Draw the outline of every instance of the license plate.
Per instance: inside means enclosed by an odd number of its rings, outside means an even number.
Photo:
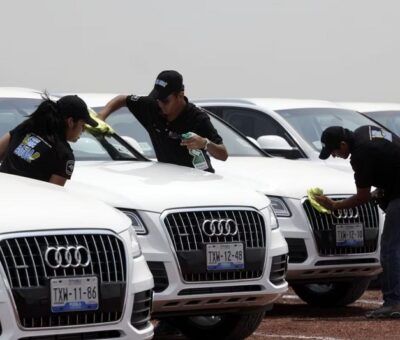
[[[244,269],[244,258],[243,243],[232,243],[224,244],[218,243],[216,244],[206,244],[207,266],[207,270],[221,270]]]
[[[97,310],[99,305],[98,292],[98,278],[94,275],[89,277],[75,277],[51,279],[50,283],[51,303],[51,311],[55,313],[58,312],[85,311],[90,310]]]
[[[355,247],[364,245],[363,223],[354,223],[356,224],[336,225],[336,246],[351,246]]]

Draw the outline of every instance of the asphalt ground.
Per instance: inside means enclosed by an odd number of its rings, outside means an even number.
[[[264,339],[273,340],[291,339],[320,340],[381,339],[400,339],[400,319],[386,320],[374,320],[366,319],[364,315],[368,311],[381,307],[382,302],[380,290],[369,290],[356,302],[346,307],[336,308],[319,308],[309,306],[303,302],[290,290],[290,291],[281,297],[275,305],[272,311],[268,312],[259,327],[249,339],[252,340],[260,340]],[[174,339],[187,340],[182,336],[170,337],[155,337],[155,339]]]

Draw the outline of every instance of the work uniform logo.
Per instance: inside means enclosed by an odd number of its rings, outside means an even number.
[[[74,162],[75,164],[74,160],[68,160],[66,164],[66,169],[65,171],[67,175],[71,176],[73,172],[74,168]]]
[[[129,97],[130,101],[135,102],[139,100],[140,98],[141,97],[136,95],[132,95]]]
[[[164,88],[168,85],[168,83],[160,79],[156,79],[155,84],[156,85],[158,85]]]
[[[27,134],[20,144],[18,146],[13,152],[15,155],[29,163],[39,158],[40,158],[40,153],[35,150],[36,146],[43,141],[42,140],[42,139],[37,136],[33,134]]]

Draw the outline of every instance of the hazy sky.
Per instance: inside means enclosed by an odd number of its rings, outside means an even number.
[[[193,1],[189,0],[147,0],[143,1],[127,0],[1,0],[0,23],[0,86],[23,86],[59,92],[111,92],[145,94],[149,92],[156,76],[162,69],[175,69],[183,73],[187,96],[192,98],[215,97],[284,97],[371,101],[400,101],[399,79],[400,45],[400,2],[396,0],[214,0]]]

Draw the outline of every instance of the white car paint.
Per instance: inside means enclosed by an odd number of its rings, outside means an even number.
[[[337,104],[345,108],[351,109],[362,113],[372,112],[387,111],[400,111],[400,103],[391,102],[338,102]]]
[[[149,270],[131,225],[131,221],[122,213],[97,200],[80,197],[59,186],[12,175],[0,174],[0,185],[3,194],[0,198],[0,304],[1,339],[15,340],[27,337],[42,337],[59,335],[70,336],[95,332],[116,331],[121,332],[119,339],[147,339],[153,336],[153,325],[149,322],[145,323],[139,330],[131,324],[131,316],[138,294],[145,292],[150,292],[153,287],[153,278]],[[120,255],[126,258],[127,265],[126,292],[125,304],[120,320],[113,322],[97,322],[93,324],[85,323],[72,326],[63,326],[41,327],[38,320],[35,327],[28,327],[21,318],[17,307],[19,303],[12,297],[19,290],[10,282],[9,273],[13,269],[5,264],[4,254],[10,249],[14,250],[16,264],[20,266],[18,272],[22,281],[25,273],[37,273],[32,268],[27,248],[22,241],[16,246],[17,239],[33,240],[45,236],[52,245],[57,234],[59,243],[69,235],[74,235],[76,241],[80,234],[95,235],[107,235],[121,239],[126,250]],[[38,285],[36,280],[32,276],[28,287],[22,288],[27,292],[32,286],[42,290],[41,303],[36,305],[31,300],[29,309],[41,308],[44,303],[49,303],[48,308],[50,313],[50,304],[47,296],[49,277]],[[51,276],[55,275],[51,268],[42,269],[40,264],[36,263],[37,271],[44,270]],[[31,243],[30,253],[36,253]],[[21,260],[21,252],[25,252],[25,259]],[[46,321],[46,315],[39,315]],[[42,259],[46,256],[43,248]],[[30,298],[34,301],[32,292]],[[43,261],[43,268],[47,266]],[[92,258],[96,257],[92,252]],[[100,306],[102,301],[100,296]]]

